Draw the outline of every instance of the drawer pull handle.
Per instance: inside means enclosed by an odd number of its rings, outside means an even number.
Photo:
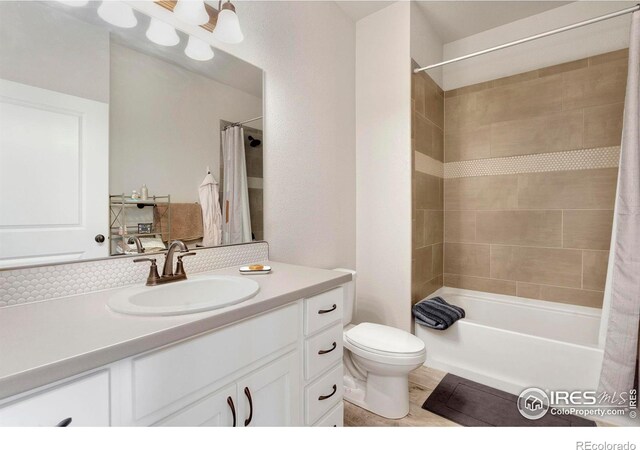
[[[328,350],[319,350],[318,353],[319,355],[323,355],[329,353],[333,351],[337,348],[337,343],[335,342],[332,343],[332,348]]]
[[[336,384],[334,384],[332,393],[328,395],[322,395],[318,397],[318,400],[323,401],[321,400],[325,400],[331,397],[337,392],[337,388]]]
[[[56,427],[67,427],[71,424],[72,420],[72,418],[70,417],[63,420],[56,425]]]
[[[250,391],[248,387],[244,387],[244,392],[249,402],[249,406],[250,408],[249,413],[249,417],[246,419],[244,423],[245,427],[249,425],[252,419],[253,412],[253,408],[252,399]]]
[[[334,303],[330,309],[323,310],[319,310],[318,313],[319,314],[324,314],[329,313],[337,309],[337,305],[335,304]]]
[[[233,402],[232,397],[229,396],[227,399],[227,403],[231,409],[233,422],[232,426],[235,427],[236,427],[236,412],[235,407]]]

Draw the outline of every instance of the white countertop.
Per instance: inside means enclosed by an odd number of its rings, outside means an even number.
[[[8,397],[118,360],[209,331],[321,292],[350,281],[351,274],[273,262],[263,262],[272,266],[272,272],[267,275],[248,275],[260,284],[260,290],[256,296],[239,304],[207,312],[173,316],[147,317],[126,315],[114,312],[105,305],[109,297],[124,288],[107,290],[28,304],[0,308],[0,399]],[[237,266],[208,272],[210,274],[239,275]]]

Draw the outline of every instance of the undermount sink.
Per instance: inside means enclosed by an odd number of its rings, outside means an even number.
[[[217,309],[242,302],[255,296],[259,290],[259,284],[253,280],[237,276],[197,275],[188,279],[157,286],[137,286],[120,291],[108,300],[108,306],[116,312],[133,315],[162,316],[187,314]]]

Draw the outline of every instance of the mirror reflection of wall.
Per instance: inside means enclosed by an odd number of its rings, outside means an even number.
[[[202,210],[201,186],[209,170],[222,198],[221,120],[238,122],[262,115],[262,70],[214,48],[215,58],[199,62],[185,55],[188,36],[178,31],[179,43],[171,47],[158,46],[145,37],[151,19],[135,10],[137,27],[127,29],[114,27],[100,19],[96,12],[100,2],[91,1],[84,7],[72,7],[59,2],[7,2],[0,2],[0,122],[0,268],[106,256],[140,251],[133,238],[140,238],[147,252],[165,248],[170,240],[183,239],[192,247],[202,244],[207,229]],[[256,199],[251,238],[262,238],[262,201]],[[30,201],[29,209],[15,194],[17,188]],[[246,196],[257,197],[251,180]],[[263,124],[257,123],[254,134],[258,135]]]

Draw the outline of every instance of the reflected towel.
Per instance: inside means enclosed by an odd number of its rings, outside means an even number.
[[[170,208],[171,218],[169,234],[169,215],[167,209],[167,205],[158,204],[154,209],[154,227],[162,232],[162,239],[165,241],[172,240],[193,241],[203,238],[203,227],[201,206],[197,203],[171,203]]]
[[[434,298],[422,300],[413,306],[412,311],[413,315],[418,323],[427,327],[439,330],[445,330],[458,320],[465,317],[465,313],[464,309],[448,303],[441,297],[434,297]]]

